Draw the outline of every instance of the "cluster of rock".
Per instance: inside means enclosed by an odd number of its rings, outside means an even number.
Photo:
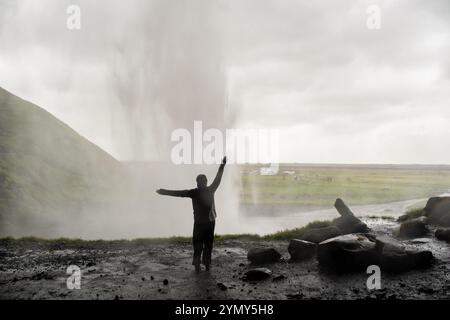
[[[431,251],[425,250],[408,250],[402,245],[392,238],[386,236],[376,237],[371,234],[349,234],[326,240],[318,245],[317,252],[317,258],[320,265],[333,269],[339,272],[356,271],[366,270],[369,265],[378,265],[383,272],[403,272],[414,269],[428,266],[432,263],[433,257]]]
[[[429,231],[429,225],[437,226],[435,233],[437,239],[450,242],[450,197],[431,197],[423,210],[423,216],[413,219],[411,219],[406,215],[400,217],[398,221],[402,222],[399,231],[399,237],[404,238],[415,238],[425,236]]]
[[[389,236],[375,236],[363,222],[354,215],[341,199],[336,199],[335,207],[342,217],[334,220],[331,226],[307,230],[300,239],[292,239],[289,244],[288,251],[292,261],[301,261],[316,257],[321,267],[339,272],[345,272],[366,270],[369,265],[378,265],[384,272],[396,273],[429,266],[433,260],[432,251],[424,250],[409,249],[400,242]],[[450,226],[450,197],[431,198],[424,210],[426,216],[407,220],[401,223],[398,236],[402,238],[414,238],[421,237],[429,232],[428,223],[444,226]],[[281,255],[275,248],[253,248],[248,253],[247,258],[253,264],[263,264],[276,262],[281,259]],[[436,229],[435,235],[439,239],[450,241],[450,228]],[[255,272],[263,278],[270,276],[267,270],[261,270],[257,268]],[[264,271],[265,276],[261,276],[260,271]],[[255,279],[251,274],[250,278]]]

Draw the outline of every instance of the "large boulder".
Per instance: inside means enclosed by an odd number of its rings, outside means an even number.
[[[317,250],[317,257],[320,265],[324,267],[332,269],[338,272],[360,271],[365,270],[369,265],[378,264],[378,257],[375,248],[376,246],[374,237],[366,234],[348,234],[325,240],[319,244]]]
[[[438,229],[435,231],[435,235],[437,239],[445,241],[450,242],[450,228],[445,228],[441,229]]]
[[[271,276],[272,275],[272,271],[266,268],[255,268],[250,270],[245,273],[244,280],[249,281],[258,281],[263,280]]]
[[[302,261],[311,258],[316,254],[316,250],[317,244],[312,242],[307,241],[298,239],[294,239],[292,240],[291,240],[288,247],[288,251],[291,257],[292,262],[293,261]]]
[[[328,239],[341,235],[342,233],[338,227],[334,226],[329,226],[327,227],[317,228],[313,228],[306,230],[301,239],[306,241],[315,243],[319,243]]]
[[[382,271],[393,273],[405,272],[413,269],[426,267],[432,263],[433,257],[431,251],[426,251],[408,250],[399,242],[387,236],[382,236],[377,238],[376,243],[376,249],[379,259],[379,265]]]
[[[381,236],[377,238],[369,234],[348,234],[324,241],[318,245],[317,254],[319,263],[323,266],[331,268],[339,272],[360,271],[366,270],[369,265],[378,265],[382,272],[396,273],[429,266],[433,260],[433,256],[431,251],[427,251],[409,250],[396,240],[387,236]]]
[[[369,229],[365,223],[364,223],[358,218],[354,216],[344,216],[346,217],[342,216],[333,221],[333,225],[337,227],[343,233],[341,234],[358,233],[365,233],[369,231]]]
[[[272,248],[253,248],[248,251],[247,255],[247,259],[253,264],[258,264],[273,263],[279,261],[281,257],[281,255],[276,249]]]
[[[394,247],[388,247],[383,249],[380,258],[380,266],[382,271],[394,273],[405,272],[413,269],[422,268],[429,266],[432,262],[433,258],[432,252],[427,250],[423,251],[409,250],[405,250],[404,248]]]
[[[333,221],[333,225],[340,229],[342,234],[357,233],[365,233],[369,231],[369,229],[366,224],[362,222],[359,218],[355,217],[355,216],[348,206],[346,205],[342,199],[338,198],[335,202],[335,207],[338,212],[341,216]]]
[[[427,223],[427,218],[425,217],[421,217],[414,219],[408,220],[402,223],[400,227],[399,233],[399,237],[404,238],[416,238],[424,236],[428,232]]]
[[[429,218],[431,223],[440,226],[446,227],[450,227],[450,197],[431,197],[428,201],[424,209],[425,213]]]

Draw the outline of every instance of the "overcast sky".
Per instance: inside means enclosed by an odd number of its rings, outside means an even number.
[[[191,128],[193,120],[205,120],[205,126],[230,127],[278,128],[280,132],[280,154],[282,162],[347,163],[450,163],[450,4],[449,0],[435,1],[356,1],[240,0],[120,1],[0,0],[0,86],[23,98],[43,107],[89,139],[120,159],[154,160],[165,157],[171,130],[179,126]],[[81,8],[81,30],[68,30],[66,7],[75,3]],[[381,30],[369,30],[366,25],[368,5],[377,4],[381,10]]]

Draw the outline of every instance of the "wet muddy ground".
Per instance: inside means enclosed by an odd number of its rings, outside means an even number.
[[[363,272],[343,275],[336,275],[321,271],[315,259],[297,263],[288,263],[287,241],[249,241],[233,240],[216,242],[213,254],[213,266],[210,272],[195,273],[191,264],[191,244],[165,243],[139,245],[100,243],[90,243],[68,244],[9,241],[0,242],[0,299],[7,299],[450,299],[450,244],[436,240],[431,233],[428,237],[403,242],[408,246],[433,251],[436,261],[431,268],[394,275],[381,273],[381,290],[368,290],[366,284],[369,275]],[[285,261],[265,266],[273,271],[272,277],[263,281],[251,283],[242,280],[244,273],[251,267],[246,258],[247,250],[254,246],[273,246],[282,253]],[[392,220],[369,218],[365,220],[376,234],[391,234],[398,225]],[[78,265],[81,269],[81,289],[67,289],[66,281],[69,276],[66,272],[68,265]]]

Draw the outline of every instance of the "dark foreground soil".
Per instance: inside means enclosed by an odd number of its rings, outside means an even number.
[[[382,290],[368,290],[366,284],[369,275],[363,272],[343,275],[337,275],[321,271],[315,259],[298,263],[288,263],[287,241],[253,241],[233,240],[216,242],[213,254],[213,269],[209,272],[194,273],[191,263],[191,245],[187,243],[129,244],[123,243],[49,243],[3,240],[0,244],[0,299],[7,299],[450,299],[450,244],[438,241],[431,234],[426,238],[405,241],[409,247],[432,250],[436,260],[431,268],[394,275],[381,273]],[[265,266],[273,270],[273,276],[267,280],[251,283],[242,280],[244,273],[251,267],[246,258],[247,250],[254,246],[273,246],[283,254],[285,261]],[[66,281],[69,276],[66,272],[68,265],[78,265],[81,269],[81,289],[68,290]],[[378,219],[369,219],[368,223],[378,234],[385,233],[390,234],[398,226],[395,222]]]

